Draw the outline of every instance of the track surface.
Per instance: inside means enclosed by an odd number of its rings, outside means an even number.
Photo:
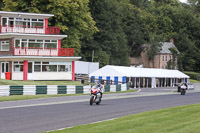
[[[196,92],[194,93],[188,93],[184,96],[180,95],[179,93],[163,95],[151,96],[145,96],[141,95],[140,97],[135,96],[129,97],[131,93],[127,94],[119,94],[115,95],[113,94],[109,95],[105,95],[101,105],[89,105],[89,96],[64,97],[60,98],[40,99],[19,101],[9,102],[0,102],[0,133],[38,133],[42,131],[47,131],[59,129],[73,126],[81,124],[85,124],[100,121],[114,118],[130,114],[138,113],[146,111],[154,110],[171,107],[191,104],[200,103],[200,92]],[[71,103],[65,101],[70,101],[71,99]],[[119,97],[121,99],[115,99]]]

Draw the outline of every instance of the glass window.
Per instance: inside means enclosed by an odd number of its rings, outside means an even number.
[[[49,64],[49,62],[42,62],[42,64]]]
[[[23,72],[23,65],[14,65],[14,72]]]
[[[22,43],[21,47],[24,48],[24,47],[28,47],[27,42],[22,42]]]
[[[34,65],[34,72],[41,72],[41,65]]]
[[[162,61],[164,61],[164,56],[162,56]]]
[[[57,72],[57,65],[42,65],[42,71],[45,72]]]
[[[35,27],[39,28],[43,28],[43,23],[41,22],[32,22],[32,26]]]
[[[48,43],[43,46],[46,48],[57,48],[57,44],[53,43]]]
[[[45,42],[50,42],[50,40],[45,40]]]
[[[15,42],[15,47],[20,47],[20,40],[16,39]]]
[[[0,41],[1,49],[1,51],[9,51],[9,41],[8,40],[6,41]]]
[[[166,62],[167,60],[167,54],[166,56]]]
[[[40,44],[39,43],[29,43],[28,47],[32,47],[33,48],[38,47],[36,48],[40,47]]]
[[[32,21],[37,21],[37,19],[32,19]]]
[[[7,25],[7,18],[3,18],[2,22],[3,20],[2,25],[4,25],[2,26]]]
[[[34,64],[41,64],[41,62],[34,62]]]
[[[51,42],[56,42],[57,44],[57,40],[51,40]]]

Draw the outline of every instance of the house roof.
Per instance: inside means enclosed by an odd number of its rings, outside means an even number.
[[[168,49],[170,48],[172,48],[177,49],[175,50],[179,53],[178,49],[176,47],[173,43],[169,42],[163,42],[162,45],[160,53],[163,54],[172,54],[170,50]]]
[[[121,77],[125,76],[128,77],[147,77],[164,78],[189,78],[189,76],[177,70],[160,69],[144,68],[138,68],[122,66],[117,66],[107,65],[96,71],[88,75],[91,77],[92,76],[101,76],[105,77],[110,76],[112,77],[116,76]]]
[[[36,13],[32,13],[18,12],[12,12],[4,11],[0,11],[0,15],[2,16],[17,17],[22,17],[27,18],[25,17],[32,18],[47,18],[55,16],[52,14],[46,14]]]
[[[21,38],[36,39],[42,39],[40,38],[45,39],[62,39],[68,36],[66,35],[62,35],[48,34],[38,34],[24,33],[0,33],[0,39],[3,38],[9,38],[13,37],[17,38]]]
[[[81,57],[77,57],[73,56],[72,57],[66,56],[67,57],[61,56],[15,56],[9,55],[11,56],[0,56],[0,61],[22,61],[26,60],[31,61],[73,61],[81,59]]]

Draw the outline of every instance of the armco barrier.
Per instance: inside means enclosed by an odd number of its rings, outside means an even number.
[[[63,86],[65,85],[61,86],[58,86],[58,94],[67,94],[67,86]]]
[[[2,85],[4,86],[0,86],[0,96],[18,95],[36,95],[45,94],[49,95],[58,94],[89,94],[90,92],[91,86],[76,86],[68,85],[70,86],[58,85]],[[112,92],[125,91],[129,89],[129,86],[125,84],[120,84],[118,85],[104,85],[104,91],[107,92]]]
[[[23,88],[24,88],[23,93],[23,95],[36,95],[36,85],[24,85]]]
[[[4,86],[0,86],[0,96],[9,96],[10,94],[10,86],[8,85],[2,85]]]

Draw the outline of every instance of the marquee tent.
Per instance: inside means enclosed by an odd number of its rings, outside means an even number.
[[[134,83],[134,87],[139,86],[146,86],[151,85],[151,87],[161,86],[171,86],[178,82],[187,82],[189,77],[189,76],[177,70],[160,69],[144,68],[127,67],[123,66],[117,66],[107,65],[100,69],[95,71],[88,75],[92,78],[108,80],[119,81],[127,82],[127,79],[133,83]],[[147,83],[149,82],[150,84]]]

